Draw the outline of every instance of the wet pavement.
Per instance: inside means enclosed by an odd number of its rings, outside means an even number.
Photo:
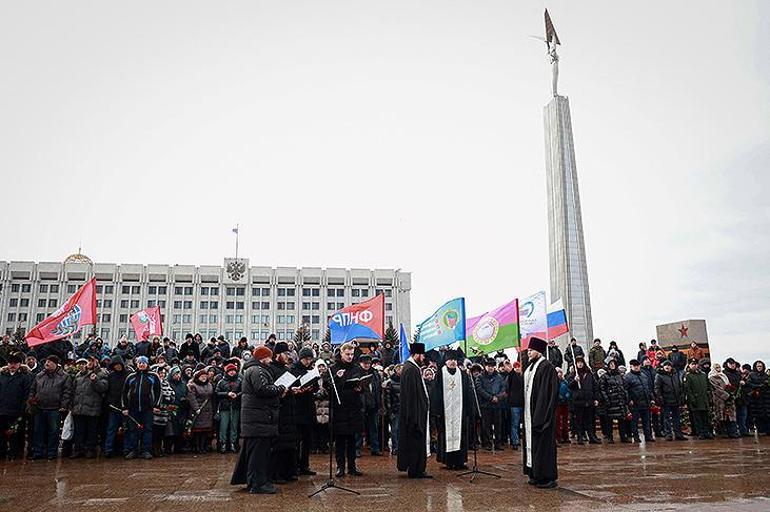
[[[560,488],[544,491],[529,486],[521,473],[520,452],[479,453],[480,469],[500,474],[501,480],[481,475],[472,483],[430,461],[428,470],[437,478],[433,480],[409,480],[395,471],[393,458],[365,456],[358,460],[366,476],[341,478],[338,483],[360,491],[360,497],[332,489],[308,500],[307,496],[326,481],[327,456],[313,456],[312,466],[322,474],[282,486],[276,496],[254,496],[228,484],[236,455],[177,456],[147,461],[114,459],[0,462],[0,510],[16,512],[33,511],[153,511],[182,510],[189,512],[220,510],[234,511],[252,509],[311,512],[332,510],[343,512],[386,510],[390,512],[413,511],[475,511],[562,510],[572,512],[622,510],[651,511],[747,511],[770,510],[770,438],[763,437],[757,445],[753,439],[704,441],[660,442],[653,445],[569,446],[559,449]]]

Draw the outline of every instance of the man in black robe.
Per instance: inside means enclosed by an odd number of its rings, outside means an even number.
[[[410,347],[411,357],[404,363],[401,376],[399,423],[399,432],[397,464],[398,471],[407,471],[409,478],[433,478],[425,472],[430,443],[428,426],[429,406],[429,397],[420,366],[424,363],[425,353],[424,343],[412,343]]]
[[[430,401],[431,414],[435,417],[438,434],[437,451],[437,461],[443,463],[449,470],[462,469],[467,469],[468,443],[470,422],[475,420],[476,415],[470,379],[467,373],[458,367],[458,355],[456,351],[450,350],[445,353],[445,364],[437,373]]]
[[[524,377],[524,407],[523,464],[524,474],[529,476],[529,484],[542,488],[553,488],[557,486],[557,451],[555,431],[556,427],[556,409],[558,404],[559,382],[555,369],[543,355],[547,348],[547,341],[534,337],[530,340],[527,352],[529,361]]]

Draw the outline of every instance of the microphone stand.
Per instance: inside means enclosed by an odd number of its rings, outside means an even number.
[[[476,424],[474,420],[473,425],[474,436],[473,451],[473,467],[468,471],[458,474],[459,477],[470,475],[470,482],[473,483],[476,476],[479,475],[485,475],[500,479],[502,477],[496,474],[478,469],[478,463],[477,459],[478,449],[478,440],[475,435],[476,431]],[[472,376],[469,376],[471,381],[476,409],[481,420],[481,411],[475,386],[475,381]],[[467,434],[468,442],[470,442],[470,428]]]
[[[333,392],[333,397],[330,393],[329,422],[329,453],[328,480],[319,489],[308,495],[308,499],[329,489],[333,488],[357,495],[361,495],[359,492],[336,484],[332,467],[333,461],[333,454],[336,448],[333,431],[333,416],[334,407],[332,402],[332,398],[336,399],[338,405],[342,405],[337,390],[334,375],[331,370],[331,365],[327,370],[331,384],[331,389]]]

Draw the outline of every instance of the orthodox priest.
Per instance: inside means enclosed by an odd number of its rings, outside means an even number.
[[[468,444],[470,423],[476,417],[470,378],[467,373],[458,368],[459,354],[454,350],[447,350],[445,357],[445,364],[437,374],[432,391],[430,402],[431,413],[436,419],[436,424],[438,432],[438,440],[437,461],[443,463],[449,470],[467,469]]]
[[[433,478],[425,472],[427,460],[430,450],[429,411],[429,396],[426,385],[423,379],[421,369],[425,356],[425,346],[421,343],[414,343],[410,345],[411,356],[403,365],[401,377],[399,423],[397,466],[398,471],[407,471],[408,478]]]
[[[534,337],[530,339],[527,351],[529,363],[524,374],[524,409],[523,464],[524,474],[529,476],[529,484],[545,489],[557,487],[557,469],[556,422],[555,418],[558,401],[559,383],[555,368],[543,355],[547,348],[547,341]]]

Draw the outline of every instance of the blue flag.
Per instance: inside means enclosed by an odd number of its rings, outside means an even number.
[[[434,314],[419,325],[419,342],[424,344],[426,351],[458,342],[463,342],[465,339],[465,333],[466,329],[465,324],[465,303],[463,297],[451,300],[439,308]]]
[[[404,327],[403,322],[400,326],[399,345],[400,363],[404,363],[410,356],[410,352],[409,345],[410,343]]]

